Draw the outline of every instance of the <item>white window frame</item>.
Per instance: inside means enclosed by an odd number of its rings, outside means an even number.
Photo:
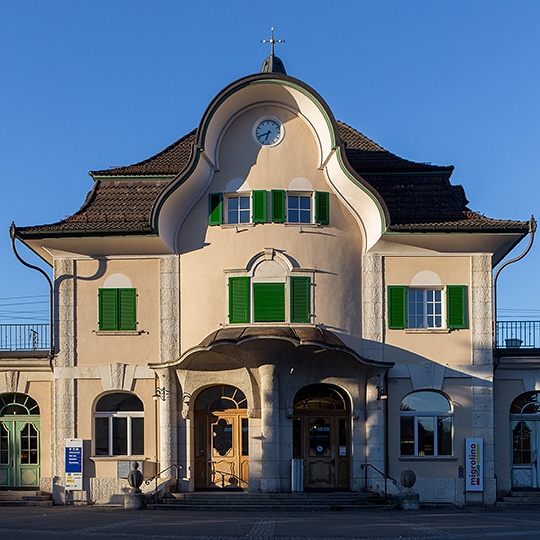
[[[236,192],[234,193],[225,193],[225,220],[225,224],[231,224],[235,225],[242,224],[247,224],[252,223],[252,192]],[[241,221],[233,222],[229,221],[229,201],[234,198],[239,199],[244,198],[248,199],[249,205],[248,210],[248,217],[247,221]],[[235,211],[239,220],[240,218],[240,209],[239,208]]]
[[[418,458],[451,457],[454,455],[454,414],[452,402],[447,396],[441,393],[441,395],[448,401],[450,409],[448,412],[423,410],[415,411],[400,411],[400,457],[405,458],[420,457]],[[418,422],[419,418],[427,418],[433,418],[434,428],[434,439],[433,446],[434,453],[429,455],[419,454],[419,440],[418,436],[419,432]],[[437,422],[438,418],[451,418],[451,453],[438,455],[438,435]],[[401,418],[410,418],[414,418],[414,454],[401,454]],[[424,390],[427,392],[440,393],[433,390]],[[423,391],[413,392],[414,393],[420,393]]]
[[[445,328],[446,320],[445,313],[446,303],[446,296],[442,288],[427,288],[407,287],[406,310],[407,308],[407,328],[412,329],[441,329]],[[422,292],[423,320],[421,325],[412,325],[411,320],[420,316],[415,314],[411,314],[410,307],[413,303],[410,299],[410,293]],[[440,304],[440,314],[435,313],[432,315],[428,314],[428,307],[431,302],[435,306]],[[432,301],[428,300],[428,292],[439,292],[440,296],[440,301]],[[440,325],[435,324],[431,325],[428,324],[428,318],[432,316],[435,320],[436,315],[440,317]],[[418,304],[418,302],[414,302],[414,304]]]
[[[94,412],[94,456],[99,457],[105,457],[130,456],[134,455],[132,452],[132,418],[144,418],[144,411],[118,411],[116,412]],[[126,432],[127,442],[126,446],[127,450],[127,454],[113,454],[113,440],[114,418],[127,418],[127,434]],[[95,446],[97,442],[95,419],[99,418],[108,418],[108,454],[97,454]],[[143,431],[144,429],[144,422],[143,424]]]
[[[303,225],[301,224],[313,224],[315,211],[314,206],[315,193],[311,191],[304,191],[306,192],[298,191],[290,191],[286,190],[286,212],[285,221],[286,223]],[[299,221],[291,221],[289,218],[289,205],[291,197],[305,198],[310,200],[310,221],[300,221],[300,212],[302,211],[300,208],[293,210],[299,212]]]

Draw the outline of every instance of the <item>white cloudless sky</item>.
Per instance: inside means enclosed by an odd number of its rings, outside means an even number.
[[[208,102],[223,88],[236,79],[258,71],[270,48],[259,41],[270,37],[270,27],[275,26],[275,37],[286,42],[275,47],[289,74],[306,82],[322,95],[338,120],[344,121],[395,154],[414,161],[456,166],[451,181],[463,185],[472,209],[493,218],[526,220],[539,211],[540,151],[540,2],[534,0],[499,1],[459,0],[254,1],[93,0],[0,1],[0,187],[0,323],[47,321],[47,286],[43,277],[15,261],[7,229],[12,221],[21,226],[55,222],[79,210],[93,183],[87,171],[135,163],[155,154],[197,126]],[[529,256],[500,273],[498,302],[500,320],[540,320],[540,242],[538,238]],[[44,264],[19,243],[19,251],[29,262]],[[519,255],[526,248],[526,239],[507,258]]]

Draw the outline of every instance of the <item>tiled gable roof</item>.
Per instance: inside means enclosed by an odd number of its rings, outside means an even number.
[[[79,211],[59,222],[54,224],[20,228],[18,230],[23,236],[44,235],[73,235],[78,236],[88,234],[119,234],[152,233],[149,219],[153,204],[161,191],[169,183],[170,179],[146,179],[144,180],[97,180],[92,191],[88,195],[86,201]]]
[[[454,167],[442,167],[405,160],[391,153],[344,123],[337,122],[338,131],[345,148],[346,158],[352,168],[380,194],[388,209],[390,216],[389,230],[503,230],[526,231],[529,222],[493,220],[470,210],[462,187],[451,185],[449,179]],[[154,156],[133,165],[91,172],[95,180],[94,187],[79,211],[58,223],[17,229],[19,234],[26,237],[37,236],[115,234],[147,234],[153,232],[150,220],[153,205],[160,193],[169,183],[173,177],[180,173],[189,162],[192,146],[196,139],[197,130],[193,130]]]
[[[196,128],[157,154],[141,162],[131,165],[90,172],[93,177],[114,176],[151,176],[172,175],[174,176],[184,169],[188,162],[190,157],[192,144],[196,141],[197,129]]]
[[[454,167],[440,167],[429,164],[412,162],[399,157],[380,146],[356,130],[342,122],[337,122],[340,137],[345,146],[347,159],[352,167],[359,173],[380,172],[402,172],[406,171],[429,172],[438,172],[442,171],[451,172]]]

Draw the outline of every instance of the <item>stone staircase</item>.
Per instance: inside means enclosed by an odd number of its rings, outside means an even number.
[[[48,507],[53,505],[52,496],[51,494],[47,494],[40,491],[30,490],[23,490],[10,489],[6,490],[0,490],[0,506],[37,506]]]
[[[501,508],[528,509],[540,508],[540,491],[531,491],[521,490],[519,491],[510,491],[507,496],[500,497],[496,504],[496,507]]]
[[[147,506],[152,509],[171,510],[213,511],[294,511],[298,512],[307,511],[356,511],[364,509],[375,509],[386,510],[393,509],[394,505],[385,503],[384,499],[375,493],[350,493],[346,492],[318,493],[279,493],[215,492],[192,492],[190,493],[167,493],[157,504],[153,503]]]

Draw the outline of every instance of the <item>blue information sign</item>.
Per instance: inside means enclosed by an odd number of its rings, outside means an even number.
[[[82,473],[82,447],[66,447],[66,456],[65,473]]]
[[[65,488],[67,491],[82,490],[82,475],[83,465],[82,461],[83,455],[83,443],[82,439],[66,439],[65,458],[65,473],[66,481]]]

